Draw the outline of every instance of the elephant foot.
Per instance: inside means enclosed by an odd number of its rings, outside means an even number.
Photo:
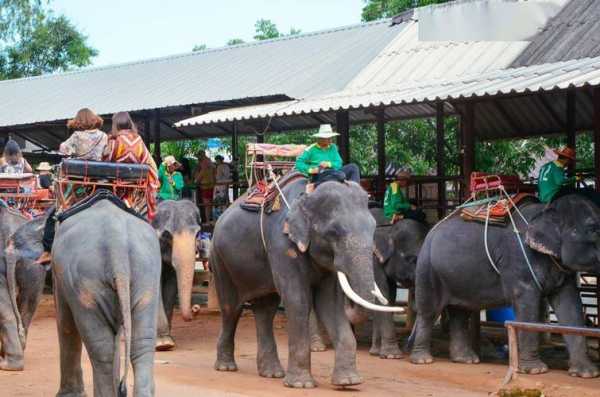
[[[60,392],[56,394],[56,397],[87,397],[87,394],[84,392],[62,392],[58,391]]]
[[[0,359],[0,370],[7,371],[23,371],[24,369],[24,363],[22,359],[20,360],[14,360]]]
[[[600,376],[600,372],[596,366],[588,360],[577,364],[571,365],[569,369],[569,373],[571,376],[585,378],[594,378]]]
[[[214,366],[215,370],[220,371],[237,371],[238,369],[237,364],[233,361],[218,360],[215,362]]]
[[[434,362],[434,361],[433,357],[429,351],[422,351],[418,352],[414,352],[410,355],[410,359],[411,363],[419,365],[424,364],[430,364]]]
[[[315,340],[311,341],[311,346],[310,348],[312,352],[323,352],[327,350],[327,346],[325,345],[321,339],[317,339],[319,340]]]
[[[393,344],[391,345],[382,347],[379,352],[378,355],[381,359],[399,359],[403,358],[403,354],[397,344]]]
[[[459,352],[451,352],[450,357],[452,362],[458,363],[469,364],[476,364],[480,363],[480,359],[478,355],[473,351],[469,348]]]
[[[534,359],[532,360],[520,360],[518,372],[525,374],[533,374],[531,375],[542,374],[548,372],[548,366],[542,361],[538,359]]]
[[[280,363],[278,362],[267,364],[261,365],[259,369],[259,376],[267,378],[282,378],[285,376],[285,372]]]
[[[155,351],[170,351],[175,349],[175,343],[172,337],[168,335],[164,336],[157,337],[155,349],[157,350]]]
[[[362,384],[363,382],[362,377],[355,371],[342,371],[334,370],[331,381],[332,385],[337,386],[345,387]]]
[[[293,375],[288,373],[285,377],[283,382],[285,387],[296,388],[307,388],[305,389],[314,388],[317,386],[315,381],[310,373],[306,372],[306,373],[298,375]]]

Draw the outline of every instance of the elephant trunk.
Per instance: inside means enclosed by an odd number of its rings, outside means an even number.
[[[12,308],[16,319],[19,338],[19,340],[23,350],[25,349],[26,338],[25,331],[20,313],[17,302],[16,268],[17,257],[14,245],[11,239],[6,250],[7,278],[7,285]]]
[[[191,299],[194,275],[195,267],[196,241],[196,234],[191,230],[185,230],[173,234],[172,253],[172,262],[177,274],[178,294],[181,313],[184,321],[191,321],[193,317],[191,306]]]

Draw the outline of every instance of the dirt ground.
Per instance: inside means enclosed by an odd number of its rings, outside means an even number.
[[[220,326],[219,314],[202,314],[190,323],[184,323],[179,318],[175,318],[173,335],[176,339],[177,347],[176,351],[156,353],[155,378],[157,396],[179,397],[204,396],[247,396],[270,397],[305,396],[317,397],[330,396],[409,396],[413,397],[488,396],[498,390],[507,369],[506,365],[489,364],[471,365],[452,364],[445,359],[439,359],[431,366],[414,366],[406,360],[384,360],[368,355],[368,346],[359,346],[358,367],[365,383],[357,387],[343,390],[333,388],[329,383],[329,377],[332,370],[333,351],[312,354],[312,372],[320,386],[315,390],[294,390],[283,387],[281,379],[264,379],[257,375],[255,363],[256,345],[255,331],[252,315],[246,315],[241,319],[236,342],[236,354],[239,371],[235,373],[219,373],[212,369],[215,356],[215,344]],[[31,328],[26,356],[26,368],[24,372],[0,372],[0,396],[32,396],[39,397],[54,396],[58,389],[59,381],[59,353],[57,343],[52,297],[45,296]],[[584,380],[569,377],[565,371],[555,370],[540,376],[521,376],[511,383],[510,387],[543,389],[545,397],[585,397],[600,396],[600,379]],[[276,330],[280,355],[285,368],[287,357],[287,341],[284,316],[277,315]],[[84,356],[83,369],[87,392],[91,396],[92,376],[89,361]]]

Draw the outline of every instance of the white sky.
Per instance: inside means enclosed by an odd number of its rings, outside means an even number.
[[[259,18],[270,19],[277,25],[280,32],[288,32],[293,27],[308,32],[352,24],[360,22],[361,11],[364,4],[362,0],[172,0],[53,0],[50,5],[56,12],[67,15],[74,24],[89,37],[90,44],[100,52],[93,62],[97,66],[131,61],[191,51],[195,44],[205,44],[211,48],[224,46],[229,39],[238,37],[250,42],[254,34],[254,24]]]

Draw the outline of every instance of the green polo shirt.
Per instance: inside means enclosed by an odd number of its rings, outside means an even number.
[[[552,161],[544,165],[540,170],[538,181],[538,195],[541,202],[546,203],[550,202],[562,187],[574,181],[574,178],[567,178],[564,166],[556,161]]]
[[[165,200],[179,200],[181,197],[181,192],[184,186],[183,178],[181,173],[177,171],[173,172],[171,179],[169,181],[169,175],[165,165],[161,164],[158,171],[159,179],[161,185],[160,190],[158,195],[160,199]]]
[[[397,182],[392,182],[387,188],[384,197],[384,214],[386,218],[391,219],[396,214],[402,213],[404,210],[408,210],[411,206],[410,202],[408,201],[401,188]]]
[[[331,144],[326,148],[322,148],[315,143],[306,148],[302,155],[296,159],[296,168],[302,173],[307,176],[318,173],[319,165],[323,162],[327,162],[330,169],[338,170],[342,168],[342,161],[337,147],[335,144]]]

